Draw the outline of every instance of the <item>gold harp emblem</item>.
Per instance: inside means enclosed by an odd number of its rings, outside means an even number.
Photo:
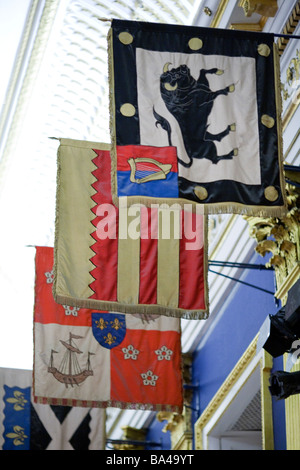
[[[150,158],[131,158],[127,160],[131,169],[130,177],[130,181],[138,184],[156,180],[161,180],[166,179],[167,174],[171,171],[172,164],[164,164]]]

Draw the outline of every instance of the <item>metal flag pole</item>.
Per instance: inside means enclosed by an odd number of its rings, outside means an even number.
[[[300,36],[298,35],[283,34],[275,33],[271,33],[276,37],[281,37],[289,39],[300,39]]]
[[[273,266],[267,267],[262,264],[258,264],[244,263],[225,261],[209,260],[208,262],[209,266],[214,266],[235,267],[245,269],[269,270],[274,270]]]
[[[273,297],[275,293],[268,290],[252,284],[246,282],[241,280],[224,274],[213,270],[209,268],[207,270],[213,273],[224,277],[234,281],[238,282],[242,284],[256,289],[272,295]]]

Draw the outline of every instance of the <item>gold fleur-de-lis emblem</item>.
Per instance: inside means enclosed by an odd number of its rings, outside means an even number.
[[[7,432],[6,437],[13,439],[13,443],[15,446],[24,445],[24,442],[27,437],[28,439],[28,437],[24,432],[24,428],[18,425],[17,425],[13,427],[13,431],[15,432],[8,433]]]
[[[122,328],[123,327],[123,323],[118,320],[120,319],[116,318],[115,317],[114,321],[111,321],[110,323],[112,328],[115,328],[113,329],[118,330]]]
[[[13,394],[14,396],[14,398],[7,398],[7,400],[6,401],[13,404],[14,406],[14,410],[16,411],[20,411],[24,410],[26,402],[28,401],[25,398],[24,393],[23,393],[19,391],[15,390]]]
[[[107,322],[102,318],[101,318],[97,321],[95,321],[95,323],[98,329],[99,328],[101,330],[105,329],[107,326]]]
[[[105,343],[109,344],[107,345],[111,345],[116,341],[116,337],[114,335],[113,337],[111,333],[107,333],[109,334],[106,336],[104,336]]]

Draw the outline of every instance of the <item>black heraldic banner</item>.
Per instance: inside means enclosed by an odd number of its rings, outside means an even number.
[[[159,183],[159,198],[170,198],[180,201],[202,204],[204,213],[229,212],[277,216],[284,214],[286,205],[283,181],[280,106],[280,89],[277,61],[278,55],[272,34],[158,24],[120,20],[113,20],[108,38],[110,66],[111,122],[114,197],[127,196],[134,202],[148,200],[141,197],[143,190],[135,179],[126,177],[126,165],[118,163],[118,156],[123,146],[139,146],[142,158],[144,146],[152,147],[155,161],[155,148],[175,147],[177,154],[177,168],[171,169],[172,183],[176,174],[176,195],[168,190],[168,174]],[[145,175],[150,172],[150,166],[144,166]],[[149,199],[153,202],[155,191]],[[142,184],[150,186],[148,180]]]

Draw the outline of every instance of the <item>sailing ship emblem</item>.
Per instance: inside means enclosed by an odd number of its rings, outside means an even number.
[[[171,170],[173,164],[164,164],[159,162],[154,159],[150,158],[131,158],[127,160],[131,169],[130,177],[130,181],[138,184],[156,180],[161,180],[166,179],[167,175]]]
[[[77,358],[77,354],[82,354],[83,352],[79,350],[77,346],[73,340],[84,338],[81,336],[75,335],[70,332],[69,335],[69,340],[68,342],[60,340],[61,344],[66,348],[63,358],[59,367],[57,369],[54,365],[54,360],[53,355],[58,352],[52,349],[51,352],[50,363],[48,368],[48,372],[53,374],[56,380],[64,384],[65,384],[66,388],[69,386],[78,385],[86,380],[86,378],[93,375],[93,370],[91,370],[90,356],[95,354],[88,351],[88,356],[86,365],[85,369],[82,369]]]
[[[100,345],[108,349],[111,349],[117,346],[122,342],[125,337],[126,333],[126,324],[125,315],[121,314],[105,313],[92,313],[92,327],[93,335]]]

